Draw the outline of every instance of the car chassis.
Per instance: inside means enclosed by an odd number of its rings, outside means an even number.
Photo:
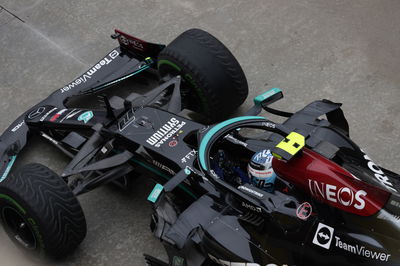
[[[109,182],[127,186],[135,181],[130,177],[141,173],[154,175],[157,184],[148,198],[154,209],[151,226],[156,237],[162,240],[170,259],[168,264],[146,254],[148,265],[268,265],[297,264],[378,263],[395,264],[400,261],[398,240],[381,236],[382,228],[398,236],[399,228],[398,219],[400,198],[398,192],[399,176],[374,164],[348,137],[349,128],[339,104],[325,100],[313,102],[294,114],[272,109],[269,105],[284,97],[280,89],[272,89],[254,99],[254,105],[244,116],[232,118],[214,125],[208,125],[190,120],[182,114],[184,107],[181,96],[182,76],[169,75],[159,79],[159,85],[142,94],[133,91],[126,97],[102,97],[105,107],[102,111],[83,108],[70,108],[65,105],[70,98],[97,94],[129,78],[156,73],[157,54],[164,49],[165,45],[146,42],[117,30],[112,38],[118,39],[120,46],[114,49],[86,72],[19,116],[0,138],[0,158],[3,163],[0,169],[0,183],[7,179],[18,154],[24,149],[31,135],[39,135],[72,159],[60,175],[77,197]],[[269,193],[246,184],[236,188],[218,177],[211,167],[211,159],[214,147],[221,139],[239,153],[245,150],[249,154],[259,151],[262,147],[272,149],[278,174],[287,177],[283,182],[287,192]],[[319,182],[313,190],[313,182],[319,177],[310,178],[310,173],[303,173],[298,169],[309,167],[302,161],[300,166],[293,163],[300,157],[322,161],[325,168],[313,175],[329,175],[323,180],[342,187],[341,194],[353,194],[360,200],[351,205],[344,199],[329,202],[333,194],[315,199],[322,186]],[[354,175],[350,166],[357,165],[364,176],[362,184],[357,180],[342,182],[339,177],[325,171],[328,166],[343,174],[331,161],[345,150],[350,154],[342,163]],[[240,128],[256,128],[268,132],[265,139],[248,139],[240,135]],[[279,124],[257,115],[264,109],[268,112],[289,118],[285,123]],[[352,243],[364,251],[354,254],[339,243]],[[330,249],[317,237],[320,232],[329,233]],[[360,229],[351,225],[368,223],[369,229]],[[362,197],[356,192],[361,190],[367,193]],[[310,196],[300,192],[309,189]],[[328,119],[319,119],[325,114]],[[296,181],[300,177],[307,181]],[[356,209],[364,203],[364,208]],[[289,252],[281,252],[285,247]]]

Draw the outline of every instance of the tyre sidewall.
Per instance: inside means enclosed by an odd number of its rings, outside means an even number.
[[[182,100],[187,108],[203,115],[213,122],[224,119],[231,114],[243,103],[247,96],[248,92],[247,80],[241,67],[236,59],[226,46],[216,38],[210,34],[200,29],[190,29],[180,35],[161,51],[158,57],[158,68],[161,76],[172,75],[181,75],[182,79]]]
[[[184,102],[188,108],[193,111],[206,115],[212,114],[213,110],[211,110],[207,100],[208,96],[197,81],[199,78],[192,72],[184,66],[175,61],[174,59],[170,57],[164,56],[161,62],[160,67],[160,71],[162,75],[169,74],[176,75],[180,75],[182,78],[182,84],[181,88],[184,98]]]
[[[41,258],[60,259],[64,257],[74,250],[82,241],[86,234],[86,223],[83,211],[78,201],[62,178],[45,166],[38,164],[28,164],[15,171],[15,173],[0,183],[0,195],[4,195],[0,198],[0,210],[2,213],[5,208],[10,207],[17,210],[18,216],[10,216],[17,219],[14,228],[18,228],[20,222],[19,215],[23,218],[23,223],[29,225],[36,240],[37,245],[34,250],[26,248],[23,244],[16,240],[9,230],[8,225],[3,223],[11,239],[28,254],[35,250],[37,257]]]
[[[1,184],[0,189],[0,219],[4,229],[7,234],[10,238],[18,247],[22,249],[26,252],[33,255],[39,254],[40,257],[44,257],[46,252],[45,241],[45,236],[42,231],[39,225],[41,224],[39,219],[33,215],[33,213],[20,197]],[[11,208],[23,218],[33,235],[35,239],[35,249],[28,248],[18,241],[13,233],[11,229],[4,219],[3,215],[6,208]]]

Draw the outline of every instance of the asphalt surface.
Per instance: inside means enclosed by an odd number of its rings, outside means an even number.
[[[250,90],[249,97],[241,112],[250,106],[253,97],[272,87],[282,87],[286,98],[274,105],[290,111],[298,110],[311,101],[323,98],[342,103],[350,125],[352,138],[379,164],[396,172],[400,172],[400,143],[398,139],[400,130],[400,74],[400,2],[396,0],[332,0],[328,1],[298,0],[256,0],[246,1],[234,0],[204,1],[170,0],[120,0],[116,1],[102,0],[0,0],[0,130],[4,130],[21,113],[55,90],[68,83],[117,45],[109,36],[116,27],[145,40],[168,43],[184,30],[194,27],[209,31],[228,46],[241,64],[247,76]],[[145,199],[152,187],[145,177],[138,180],[137,191],[128,195],[114,189],[105,187],[80,197],[88,223],[88,236],[76,252],[59,265],[144,265],[143,252],[166,258],[162,247],[151,235],[148,224],[151,210]],[[59,173],[68,160],[46,144],[37,144],[36,150],[24,155],[24,161],[42,162]],[[0,234],[0,265],[33,265],[32,261],[24,257],[15,249],[1,229]]]

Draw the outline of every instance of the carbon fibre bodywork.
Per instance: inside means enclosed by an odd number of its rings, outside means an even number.
[[[86,72],[19,116],[0,137],[0,183],[7,178],[13,178],[10,174],[14,163],[32,135],[40,135],[72,159],[61,174],[76,196],[85,193],[101,185],[113,182],[124,184],[135,181],[128,178],[131,173],[153,175],[157,185],[148,198],[154,210],[151,226],[155,236],[163,242],[169,257],[168,264],[146,255],[149,265],[195,266],[199,265],[246,265],[250,266],[279,265],[333,265],[344,264],[369,265],[373,264],[400,265],[400,176],[376,165],[349,137],[349,128],[339,104],[325,100],[313,102],[294,114],[274,110],[266,106],[282,97],[280,89],[274,89],[255,98],[255,105],[244,116],[230,119],[214,125],[207,125],[190,119],[181,112],[186,107],[180,96],[181,78],[177,76],[157,77],[156,56],[166,46],[146,42],[117,30],[114,36],[120,44]],[[244,162],[261,149],[269,149],[275,152],[273,166],[278,176],[277,188],[271,194],[249,184],[235,186],[225,181],[213,171],[212,159],[218,149],[226,149]],[[153,73],[155,85],[142,94],[133,92],[124,97],[103,97],[105,108],[97,110],[85,107],[77,108],[66,106],[71,98],[96,94],[126,79]],[[258,115],[262,110],[288,117],[284,124],[278,124]],[[248,137],[241,134],[245,128],[257,129],[266,133],[261,137]],[[300,145],[290,137],[293,131],[304,138],[304,146]],[[283,148],[289,144],[296,147],[296,152]]]
[[[397,265],[399,258],[399,209],[395,206],[399,199],[397,192],[399,176],[389,171],[379,168],[347,137],[348,132],[343,132],[328,121],[315,118],[304,126],[301,117],[303,111],[300,111],[281,126],[259,117],[250,117],[220,127],[207,148],[211,151],[212,147],[221,136],[237,128],[251,127],[287,131],[296,130],[309,137],[301,155],[288,161],[274,159],[273,166],[280,179],[284,182],[284,188],[268,193],[252,186],[242,185],[236,189],[220,180],[206,164],[201,168],[208,174],[207,178],[214,177],[214,183],[218,189],[203,196],[188,208],[171,223],[162,219],[164,213],[157,208],[166,209],[163,202],[156,208],[158,220],[162,220],[162,228],[154,231],[163,233],[159,235],[170,251],[171,262],[177,256],[183,256],[189,265],[203,265],[205,257],[220,265]],[[263,148],[273,149],[282,137],[270,136],[268,141],[242,140],[235,153],[244,153],[243,149],[249,149],[255,152]],[[316,102],[305,108],[305,115],[317,104],[324,109],[322,102]],[[201,255],[188,256],[194,245]],[[377,179],[375,175],[378,171],[386,179]],[[209,157],[210,152],[205,152],[202,156]],[[392,183],[392,189],[385,187]]]

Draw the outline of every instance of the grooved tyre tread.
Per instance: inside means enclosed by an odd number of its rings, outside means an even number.
[[[214,122],[226,118],[226,116],[235,111],[245,100],[248,94],[248,87],[246,78],[238,62],[229,50],[220,41],[210,34],[200,29],[190,29],[180,35],[161,51],[158,58],[158,67],[161,75],[171,74],[175,75],[178,74],[182,76],[184,83],[182,94],[184,102],[187,108],[200,113],[209,118],[210,122]]]
[[[64,257],[75,249],[82,241],[86,234],[86,221],[81,207],[75,196],[63,180],[55,173],[43,165],[37,164],[28,164],[17,170],[15,173],[0,184],[0,210],[10,206],[15,208],[19,213],[29,224],[33,231],[36,241],[36,247],[34,252],[39,252],[41,256],[53,258],[60,258]],[[4,217],[1,215],[4,224]]]

